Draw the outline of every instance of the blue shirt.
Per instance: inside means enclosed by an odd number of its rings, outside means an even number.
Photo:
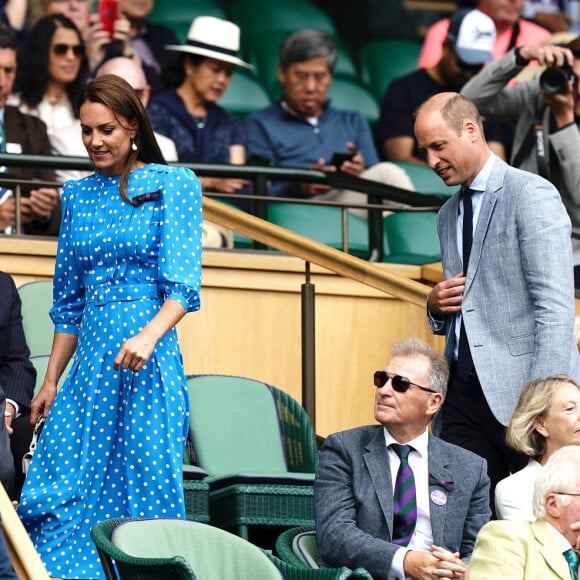
[[[256,155],[268,158],[272,166],[285,167],[308,168],[322,158],[329,164],[334,152],[347,150],[347,143],[352,142],[361,151],[367,167],[375,165],[379,160],[369,125],[360,112],[334,109],[327,103],[322,114],[314,123],[289,109],[278,102],[262,110],[252,114],[246,120],[247,156]],[[273,184],[269,191],[270,195],[278,196],[301,197],[298,183],[278,183]]]

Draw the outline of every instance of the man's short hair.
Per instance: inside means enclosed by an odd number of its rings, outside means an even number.
[[[431,363],[431,367],[428,373],[427,378],[428,387],[437,392],[445,396],[449,377],[449,365],[446,357],[438,353],[435,349],[425,342],[415,337],[409,337],[393,343],[391,350],[392,357],[399,356],[403,357],[408,356],[422,355],[428,358]]]
[[[17,51],[19,46],[19,42],[17,33],[11,28],[4,23],[0,23],[0,49],[11,49]]]
[[[574,57],[575,58],[580,59],[580,36],[578,36],[571,41],[567,44],[564,46],[566,47],[571,51]]]
[[[559,449],[552,454],[541,471],[539,473],[534,484],[533,505],[533,513],[536,518],[544,518],[546,514],[545,499],[548,493],[553,492],[560,492],[563,494],[558,496],[558,500],[562,506],[568,505],[572,499],[565,493],[575,494],[580,492],[576,485],[580,471],[580,446],[573,445],[569,445]]]
[[[333,72],[338,58],[336,46],[332,39],[323,32],[315,29],[301,29],[287,36],[281,43],[279,51],[279,64],[283,70],[287,70],[292,64],[299,62],[304,62],[315,58],[322,57],[326,59],[329,69]]]

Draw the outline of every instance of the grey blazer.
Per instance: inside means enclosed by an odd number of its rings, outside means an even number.
[[[513,168],[497,158],[482,198],[478,221],[475,229],[462,306],[462,313],[472,356],[482,388],[492,412],[501,423],[507,426],[522,387],[528,380],[563,373],[580,380],[580,357],[573,335],[575,308],[570,220],[557,191],[552,184],[534,174]],[[445,203],[438,214],[438,226],[444,275],[446,279],[463,271],[457,245],[457,220],[460,196],[458,192]],[[428,319],[432,332],[447,336],[445,354],[451,358],[455,346],[454,314],[438,320],[428,311]]]
[[[387,579],[394,553],[400,547],[390,541],[393,522],[392,485],[387,450],[382,425],[360,427],[330,435],[322,447],[314,485],[315,516],[320,565],[332,566],[365,567],[375,579]],[[490,518],[489,497],[489,483],[486,461],[472,453],[429,435],[428,452],[429,475],[436,481],[452,483],[450,491],[441,484],[429,484],[430,493],[436,490],[447,497],[446,503],[439,505],[431,501],[429,505],[434,544],[460,553],[463,559],[469,559],[479,530]]]

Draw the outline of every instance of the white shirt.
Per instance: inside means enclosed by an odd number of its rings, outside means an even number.
[[[425,551],[430,552],[433,541],[432,529],[430,520],[429,499],[428,447],[428,431],[426,428],[423,433],[414,439],[405,443],[413,448],[408,457],[409,464],[413,472],[415,481],[417,506],[417,524],[412,537],[407,547],[402,547],[396,551],[388,575],[389,580],[402,580],[411,577],[405,576],[403,566],[404,558],[408,550]],[[386,428],[384,428],[385,440],[388,449],[389,463],[393,488],[393,494],[397,474],[400,463],[400,459],[395,451],[388,446],[400,443],[392,437]]]
[[[469,187],[472,192],[471,196],[473,211],[473,237],[475,233],[481,206],[481,201],[485,191],[486,185],[496,159],[496,155],[492,151],[483,167]],[[457,221],[457,245],[460,258],[463,260],[463,200],[459,205],[459,209]],[[461,312],[455,318],[455,340],[454,357],[457,359],[459,344],[459,338],[461,323]]]

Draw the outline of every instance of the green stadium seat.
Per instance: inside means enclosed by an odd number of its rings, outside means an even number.
[[[342,235],[342,212],[340,208],[308,204],[308,202],[301,204],[297,203],[273,202],[268,205],[268,221],[302,235],[340,250],[343,248]],[[348,214],[348,253],[366,259],[369,253],[369,234],[367,221],[355,215]]]
[[[233,75],[231,84],[219,100],[218,104],[227,110],[237,114],[243,117],[251,113],[267,107],[272,103],[268,93],[256,77],[240,70],[236,70]]]
[[[198,16],[212,16],[228,20],[229,19],[224,8],[219,2],[212,0],[159,0],[154,3],[154,7],[148,18],[153,22],[171,28],[175,32],[180,42],[184,43],[192,21]]]
[[[333,21],[327,13],[314,4],[305,0],[287,0],[280,2],[269,0],[232,0],[229,10],[233,21],[239,25],[243,36],[249,37],[266,32],[282,31],[287,33],[304,28],[313,28],[321,30],[334,37],[338,35]]]
[[[395,38],[384,38],[370,41],[361,47],[358,54],[359,60],[361,79],[370,89],[379,103],[381,101],[390,82],[395,78],[402,76],[415,70],[422,45],[419,41]]]
[[[359,111],[367,120],[373,128],[378,122],[380,115],[380,108],[378,103],[370,91],[359,83],[350,79],[341,77],[335,77],[330,87],[328,96],[331,100],[332,106],[339,109],[354,110]]]
[[[440,246],[436,223],[437,216],[436,212],[397,212],[384,217],[384,230],[385,246],[389,248],[389,254],[384,256],[383,262],[417,265],[440,261]]]

